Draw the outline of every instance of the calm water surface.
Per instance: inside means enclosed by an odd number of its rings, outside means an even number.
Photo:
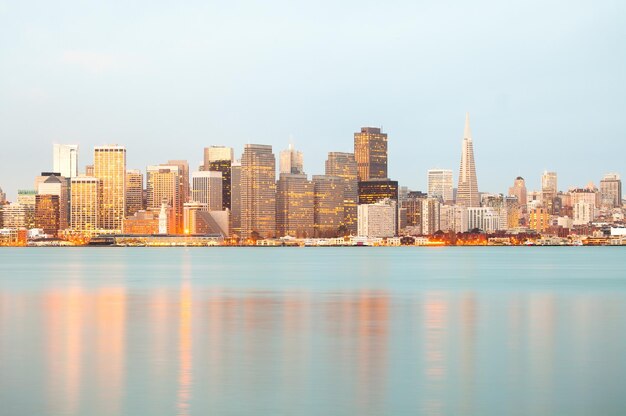
[[[180,249],[136,248],[0,249],[0,415],[535,415],[626,415],[626,249],[617,247],[495,248],[208,248]]]

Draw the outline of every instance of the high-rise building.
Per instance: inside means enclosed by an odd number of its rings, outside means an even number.
[[[278,236],[288,236],[301,238],[312,237],[314,234],[314,184],[308,179],[306,174],[286,173],[281,173],[277,183],[276,200],[276,223]]]
[[[615,173],[609,173],[611,174],[606,174],[600,182],[600,203],[601,207],[610,209],[620,207],[622,206],[622,183],[619,174]]]
[[[58,230],[64,230],[69,227],[70,213],[70,200],[68,179],[62,176],[52,175],[46,176],[46,173],[42,173],[42,176],[36,179],[38,195],[54,195],[58,197],[58,201],[53,204],[59,209],[58,218]],[[44,203],[47,209],[51,207],[53,203],[46,200],[41,202]],[[48,222],[47,224],[48,228],[56,222]],[[46,213],[47,218],[52,221],[47,212]],[[43,181],[39,180],[43,178]]]
[[[0,205],[2,205],[6,204],[6,193],[4,192],[3,191],[1,187],[0,188]]]
[[[232,209],[232,192],[231,187],[232,178],[231,180],[232,172],[232,160],[216,160],[209,162],[209,167],[208,171],[220,173],[220,178],[222,182],[220,187],[222,194],[221,199],[222,203],[220,210]]]
[[[85,176],[90,177],[94,177],[94,165],[86,165],[85,168]]]
[[[167,207],[172,208],[173,214],[168,216],[168,224],[172,223],[173,227],[168,226],[168,232],[179,233],[183,233],[183,206],[181,192],[182,190],[180,176],[181,176],[180,167],[176,165],[158,165],[147,167],[146,187],[147,191],[147,209],[155,210],[159,210],[165,202]]]
[[[35,227],[43,230],[45,234],[56,237],[60,228],[60,199],[58,195],[46,194],[38,194],[36,197],[35,220]]]
[[[210,163],[217,161],[234,161],[234,153],[233,148],[224,146],[212,146],[204,148],[204,161],[203,170],[207,171],[210,170]]]
[[[223,188],[222,173],[218,171],[199,171],[192,173],[192,200],[198,203],[205,204],[204,210],[211,211],[218,211],[223,209]]]
[[[235,235],[240,235],[241,231],[241,161],[234,161],[231,166],[231,206],[230,227],[230,231]]]
[[[345,190],[346,183],[344,179],[338,176],[322,175],[315,175],[311,178],[314,185],[314,224],[316,237],[334,237],[338,235],[341,225],[344,224],[345,216],[344,206]]]
[[[25,219],[25,228],[30,229],[35,228],[35,220],[36,198],[37,190],[18,190],[17,203],[21,205],[24,209]]]
[[[114,232],[121,232],[126,209],[126,147],[117,145],[108,145],[104,146],[97,146],[94,150],[94,170],[93,177],[99,178],[101,187],[101,193],[99,227],[104,230],[110,230]]]
[[[396,235],[397,217],[397,212],[396,201],[388,199],[386,199],[373,204],[360,204],[358,207],[358,235],[363,237],[376,238],[392,237]]]
[[[71,229],[76,232],[88,234],[94,232],[100,228],[100,217],[101,211],[100,206],[101,192],[102,190],[99,178],[83,176],[78,176],[71,179]]]
[[[218,146],[212,146],[204,149],[204,164],[202,168],[203,171],[217,171],[222,173],[222,209],[232,209],[232,178],[232,167],[234,160],[234,155],[232,147]]]
[[[126,175],[126,216],[132,216],[136,212],[144,209],[143,202],[143,173],[139,170],[127,170]]]
[[[422,234],[422,212],[423,208],[422,201],[426,200],[427,195],[421,192],[408,192],[406,198],[401,201],[401,208],[406,211],[406,233],[412,235],[418,235]]]
[[[470,129],[469,112],[466,116],[463,142],[459,176],[457,193],[456,198],[456,204],[468,207],[480,207],[480,202],[474,157],[472,134]]]
[[[383,179],[387,178],[388,151],[388,139],[387,134],[381,132],[381,128],[369,127],[362,127],[360,132],[354,133],[354,154],[358,169],[358,181],[368,181],[372,179]]]
[[[247,238],[257,234],[261,237],[274,237],[276,230],[276,206],[275,202],[276,192],[276,161],[270,145],[248,144],[244,147],[241,163],[241,236]]]
[[[384,199],[391,199],[397,202],[398,200],[398,182],[387,179],[375,179],[377,180],[361,181],[358,182],[358,200],[359,204],[373,204]]]
[[[552,172],[544,171],[541,181],[542,188],[541,198],[543,206],[546,208],[549,214],[556,214],[555,207],[557,194],[558,190],[557,185],[557,172]]]
[[[329,152],[328,157],[325,163],[325,174],[329,176],[334,176],[341,177],[344,181],[344,218],[343,222],[350,234],[357,234],[358,215],[357,211],[358,199],[358,170],[356,161],[353,153],[333,152]]]
[[[53,171],[58,173],[62,176],[68,178],[74,177],[78,175],[78,153],[79,145],[55,144],[53,146]]]
[[[525,180],[519,175],[515,180],[513,186],[509,188],[509,195],[517,197],[517,200],[522,209],[525,209],[527,202],[527,190],[525,184]]]
[[[304,174],[303,163],[303,153],[294,149],[293,144],[290,143],[288,149],[284,150],[280,152],[280,156],[279,173]]]
[[[16,202],[13,203],[2,205],[3,223],[3,227],[6,228],[14,229],[27,228],[27,214],[26,210],[24,206]]]
[[[498,230],[500,223],[500,219],[499,215],[493,207],[467,207],[467,216],[468,220],[467,225],[469,231],[476,229],[489,233],[492,233]]]
[[[444,169],[430,169],[428,172],[428,196],[431,198],[436,198],[440,200],[444,203],[449,203],[453,202],[453,175],[452,170]]]
[[[180,209],[182,213],[182,204],[188,202],[190,198],[190,182],[189,165],[186,160],[170,160],[162,166],[170,166],[174,165],[179,167],[179,184],[181,200],[181,207]]]
[[[422,206],[422,213],[421,217],[422,223],[421,230],[422,228],[422,234],[432,235],[433,234],[440,230],[440,210],[441,204],[439,198],[429,198],[421,200]]]

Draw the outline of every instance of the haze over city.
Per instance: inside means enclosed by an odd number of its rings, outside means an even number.
[[[558,171],[560,188],[600,181],[605,172],[623,172],[626,53],[625,5],[621,2],[540,2],[448,4],[404,2],[385,4],[362,2],[294,4],[288,2],[209,4],[194,2],[178,8],[146,2],[87,5],[76,1],[57,4],[0,3],[0,135],[3,144],[0,185],[12,199],[19,188],[32,188],[32,178],[51,164],[51,143],[76,143],[81,146],[80,167],[92,163],[91,149],[96,145],[118,143],[128,147],[128,167],[139,169],[174,158],[187,159],[193,168],[200,163],[204,146],[232,145],[238,157],[246,143],[270,143],[277,152],[287,147],[290,136],[304,155],[305,170],[310,174],[323,173],[327,151],[351,151],[353,133],[363,126],[381,126],[389,136],[389,176],[412,189],[425,190],[427,169],[438,167],[458,170],[465,111],[471,112],[479,189],[486,192],[505,192],[517,175],[523,175],[530,189],[538,189],[543,170]]]

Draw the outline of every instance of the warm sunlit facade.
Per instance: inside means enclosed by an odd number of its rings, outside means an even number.
[[[329,152],[328,157],[325,163],[325,174],[331,176],[336,176],[341,177],[344,181],[344,218],[343,222],[347,229],[352,234],[356,234],[358,217],[357,211],[358,199],[358,167],[353,153],[333,152]]]
[[[241,162],[241,234],[245,239],[257,232],[261,237],[273,237],[276,232],[276,206],[275,202],[276,192],[276,165],[275,158],[270,145],[246,144]]]
[[[100,180],[94,177],[79,176],[71,179],[71,219],[70,224],[73,231],[81,233],[91,233],[100,228],[99,219],[100,214],[99,203],[101,192]]]
[[[333,237],[337,235],[340,227],[343,224],[345,216],[344,209],[344,190],[346,185],[344,179],[338,176],[324,175],[315,175],[311,178],[314,185],[314,224],[316,237]]]
[[[131,216],[136,212],[143,209],[143,173],[139,170],[127,170],[126,175],[126,216]]]
[[[289,236],[303,238],[308,237],[312,237],[314,233],[314,186],[305,174],[281,173],[277,183],[276,206],[276,216],[277,236]]]
[[[183,221],[182,214],[183,204],[181,200],[180,171],[179,166],[173,165],[159,165],[157,166],[148,166],[146,171],[147,209],[152,210],[159,210],[164,203],[173,209],[173,216],[172,221],[174,225],[174,233],[183,233]]]
[[[372,179],[382,179],[387,178],[387,143],[388,139],[387,134],[381,132],[381,128],[369,127],[362,127],[360,132],[354,133],[354,154],[358,169],[358,177],[359,181],[366,181]]]
[[[107,145],[105,146],[97,146],[94,150],[94,169],[93,177],[100,179],[101,191],[101,195],[99,227],[104,230],[109,230],[113,232],[121,232],[123,221],[126,211],[126,147],[117,145]]]

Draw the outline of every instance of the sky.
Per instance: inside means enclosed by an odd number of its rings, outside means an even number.
[[[479,187],[482,192],[505,192],[518,174],[526,178],[528,189],[538,189],[543,170],[558,171],[559,189],[596,182],[608,171],[626,175],[626,8],[625,1],[418,1],[238,1],[106,1],[0,1],[0,185],[13,201],[18,189],[32,189],[35,175],[52,169],[52,143],[80,144],[80,167],[92,163],[93,146],[114,143],[126,145],[128,169],[140,169],[172,159],[188,159],[192,169],[200,163],[204,146],[229,145],[240,155],[246,143],[272,144],[276,155],[292,141],[304,154],[305,172],[322,175],[328,151],[353,151],[353,134],[363,126],[380,126],[389,136],[389,177],[414,190],[425,190],[428,168],[451,168],[458,175],[465,113],[470,112]]]

